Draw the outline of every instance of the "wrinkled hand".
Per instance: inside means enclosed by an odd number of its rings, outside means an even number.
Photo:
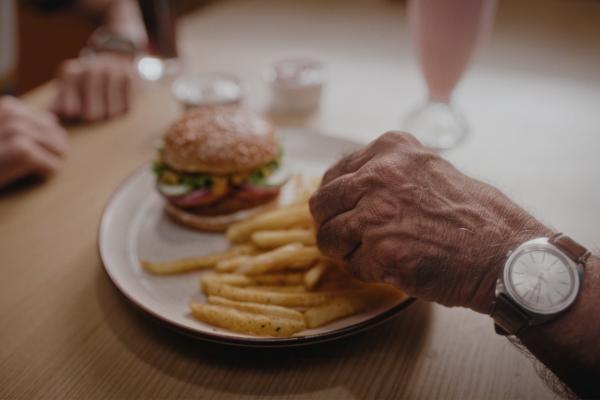
[[[88,122],[95,122],[126,113],[131,106],[138,84],[138,79],[132,61],[124,56],[107,53],[101,53],[94,56],[67,60],[61,66],[58,71],[59,85],[58,93],[53,105],[53,110],[62,120],[82,120]]]
[[[506,252],[531,237],[549,235],[549,230],[512,202],[495,188],[466,176],[436,154],[428,150],[409,134],[388,132],[362,150],[347,156],[327,171],[320,188],[311,198],[310,208],[318,228],[317,239],[319,248],[328,256],[345,262],[353,274],[364,280],[391,283],[413,296],[451,306],[463,306],[487,313],[491,312],[495,282]]]
[[[33,174],[47,176],[55,172],[61,163],[61,158],[64,154],[68,146],[66,131],[59,125],[55,116],[45,111],[33,109],[13,97],[5,96],[0,98],[0,186],[3,186],[17,179]]]

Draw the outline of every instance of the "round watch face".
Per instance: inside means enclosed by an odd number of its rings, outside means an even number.
[[[543,245],[529,245],[513,253],[509,259],[507,267],[504,272],[504,283],[510,295],[523,307],[533,312],[544,314],[552,314],[563,310],[569,306],[575,298],[579,289],[579,278],[572,262],[563,254],[552,246],[547,244]]]

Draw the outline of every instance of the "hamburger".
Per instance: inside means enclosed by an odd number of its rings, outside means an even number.
[[[156,187],[166,201],[166,211],[177,222],[196,229],[214,231],[222,231],[232,223],[245,218],[274,204],[286,179],[286,175],[281,167],[281,152],[272,122],[249,110],[231,106],[200,108],[189,111],[171,126],[164,138],[153,167],[157,180]]]

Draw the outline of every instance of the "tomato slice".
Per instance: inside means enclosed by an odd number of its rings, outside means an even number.
[[[240,199],[247,200],[256,200],[264,198],[268,198],[272,197],[277,194],[280,190],[280,186],[263,186],[247,184],[244,184],[236,191],[235,196]]]
[[[216,202],[223,197],[227,193],[221,194],[216,194],[212,193],[209,189],[200,189],[191,192],[187,194],[178,196],[165,196],[168,200],[170,202],[174,205],[181,208],[193,208],[200,207],[212,204]]]

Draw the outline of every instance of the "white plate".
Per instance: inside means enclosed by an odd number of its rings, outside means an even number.
[[[172,276],[154,276],[145,272],[139,265],[139,259],[163,260],[200,255],[224,249],[227,244],[223,235],[206,233],[190,230],[173,223],[163,210],[164,201],[154,188],[155,180],[149,166],[144,166],[124,181],[113,195],[106,207],[101,222],[99,234],[99,252],[109,277],[125,296],[142,310],[181,332],[208,340],[248,346],[291,346],[334,339],[362,330],[388,318],[410,303],[411,299],[400,299],[392,304],[339,320],[322,327],[303,331],[290,338],[265,338],[246,335],[207,325],[193,318],[189,312],[188,305],[191,299],[202,300],[203,296],[198,289],[198,278],[204,271]],[[356,149],[359,144],[302,130],[286,129],[279,132],[279,137],[283,147],[287,166],[294,172],[301,172],[307,176],[319,176],[327,167],[343,155]]]

